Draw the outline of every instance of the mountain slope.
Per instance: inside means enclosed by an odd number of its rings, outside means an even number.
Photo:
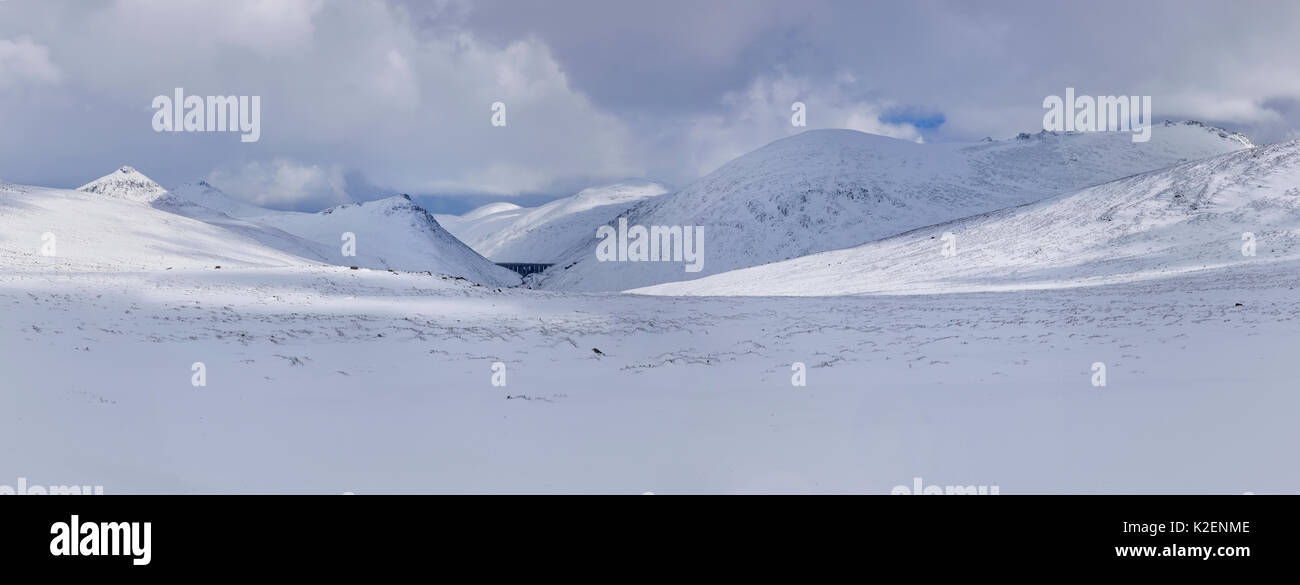
[[[475,245],[506,227],[529,209],[508,202],[498,202],[485,205],[459,216],[442,214],[434,214],[435,218],[446,230],[471,247],[482,253]]]
[[[972,144],[920,144],[847,130],[809,131],[775,142],[732,161],[676,193],[644,202],[624,213],[630,225],[703,226],[705,234],[703,271],[688,274],[678,262],[598,262],[595,255],[596,238],[589,237],[565,253],[561,265],[539,276],[536,286],[564,290],[622,290],[687,279],[853,246],[928,225],[1034,201],[1125,176],[1238,150],[1250,146],[1246,138],[1197,123],[1167,123],[1153,128],[1150,142],[1134,143],[1128,133],[1041,134]]]
[[[238,200],[203,180],[197,182],[184,184],[171,189],[170,194],[209,209],[217,211],[234,218],[256,217],[273,213],[271,210]]]
[[[0,185],[0,266],[7,270],[52,268],[64,270],[128,270],[178,268],[211,268],[215,265],[230,266],[284,266],[306,263],[304,258],[225,227],[153,207],[151,203],[128,196],[105,196],[105,192],[91,192],[16,185]],[[46,233],[54,237],[54,255],[47,256],[42,253]]]
[[[507,202],[494,202],[476,208],[460,216],[449,216],[464,220],[473,220],[488,216],[516,210],[525,209],[519,205]]]
[[[169,192],[132,167],[123,167],[74,191],[17,185],[0,185],[0,266],[18,269],[47,266],[73,270],[126,270],[228,266],[292,266],[328,264],[423,271],[462,277],[488,286],[508,286],[520,283],[517,274],[492,264],[450,235],[424,210],[403,196],[364,204],[339,206],[317,214],[272,211],[239,202],[203,182]],[[351,232],[357,236],[357,256],[342,256],[342,233]],[[54,256],[44,255],[45,234],[54,235]]]
[[[668,188],[660,183],[642,180],[627,180],[616,183],[585,189],[574,195],[556,200],[534,208],[523,208],[509,204],[496,203],[478,208],[447,224],[447,229],[478,252],[498,262],[556,262],[568,250],[590,239],[597,228],[639,202],[668,192]]]
[[[636,291],[651,294],[690,295],[834,295],[838,294],[951,292],[1045,288],[1121,282],[1237,265],[1300,259],[1300,145],[1299,141],[1254,148],[1119,180],[1036,203],[928,227],[869,244],[731,272],[691,282],[668,283]],[[944,233],[954,234],[957,254],[942,255]],[[1245,233],[1254,234],[1256,256],[1243,255]]]
[[[342,205],[316,213],[278,212],[247,219],[259,224],[273,227],[320,244],[330,250],[328,256],[333,263],[377,268],[433,272],[458,276],[490,286],[511,286],[519,283],[518,274],[497,266],[469,248],[441,227],[431,214],[411,201],[409,196],[402,195],[363,203]],[[356,236],[356,256],[342,256],[345,232]]]

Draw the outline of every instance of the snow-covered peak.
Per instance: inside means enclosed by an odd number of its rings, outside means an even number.
[[[1247,136],[1239,132],[1229,130],[1194,120],[1165,120],[1157,127],[1170,128],[1184,127],[1185,133],[1176,140],[1184,142],[1197,139],[1188,137],[1195,135],[1190,132],[1196,132],[1216,136],[1227,143],[1244,148],[1248,148],[1256,146]],[[1065,132],[1041,130],[1036,133],[1022,132],[1013,139],[1022,141],[1035,139],[1046,140],[1060,136],[1075,136],[1091,134],[1104,134],[1128,136],[1133,132],[1112,132],[1102,133],[1080,132]],[[1000,142],[987,137],[979,141],[983,143],[992,143]],[[1172,136],[1166,133],[1166,137]]]
[[[1247,136],[1241,133],[1214,126],[1195,120],[1175,121],[1165,120],[1163,125],[1166,127],[1173,127],[1179,125],[1198,128],[1215,135],[1225,140],[1236,142],[1247,148],[1256,146]]]
[[[669,189],[666,185],[657,182],[638,180],[629,180],[616,183],[587,188],[570,197],[555,200],[537,208],[536,218],[564,216],[589,210],[597,207],[635,202],[667,193]]]
[[[82,186],[76,190],[145,203],[151,202],[166,194],[167,190],[142,173],[129,166],[123,166],[111,173]]]
[[[422,216],[429,215],[423,208],[413,202],[408,194],[400,194],[385,198],[363,202],[343,204],[320,211],[320,215],[329,215],[345,211],[356,213],[374,213],[390,215],[400,213],[409,213]]]
[[[663,194],[670,191],[670,187],[663,183],[641,179],[626,179],[615,183],[587,188],[579,192],[572,197],[573,200],[598,205],[643,199]]]
[[[476,208],[459,216],[454,216],[463,221],[472,221],[484,217],[500,213],[523,209],[522,207],[516,204],[507,202],[494,202]]]

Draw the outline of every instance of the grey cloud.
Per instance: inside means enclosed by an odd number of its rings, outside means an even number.
[[[17,181],[73,187],[123,164],[133,164],[165,184],[224,176],[238,195],[291,208],[314,208],[343,198],[364,199],[395,192],[455,195],[455,201],[528,195],[531,199],[561,195],[593,182],[641,176],[683,185],[727,157],[791,133],[787,100],[793,94],[810,103],[810,123],[855,127],[930,141],[1008,137],[1040,126],[1042,97],[1075,87],[1083,94],[1151,94],[1156,118],[1196,118],[1243,131],[1260,143],[1297,137],[1300,78],[1294,72],[1300,4],[1281,1],[1105,1],[1076,5],[1022,2],[771,0],[626,2],[602,0],[366,1],[280,0],[272,3],[135,0],[104,2],[12,0],[0,3],[0,119],[7,136],[0,144],[0,176]],[[149,126],[150,99],[179,86],[203,94],[263,95],[263,139],[254,145],[219,135],[155,134]],[[924,112],[944,123],[916,131],[877,120],[881,112]],[[510,108],[508,128],[490,128],[488,105],[500,99]]]

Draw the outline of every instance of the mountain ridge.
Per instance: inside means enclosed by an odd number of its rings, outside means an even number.
[[[675,193],[641,202],[620,215],[633,225],[702,225],[706,231],[704,270],[694,274],[685,272],[679,264],[660,262],[597,262],[593,237],[565,252],[559,266],[533,278],[530,285],[551,290],[598,291],[628,290],[666,282],[691,279],[861,244],[936,223],[1023,204],[1130,175],[1246,148],[1249,141],[1201,123],[1168,123],[1152,129],[1151,142],[1133,143],[1128,132],[1045,134],[999,141],[923,144],[848,130],[811,130],[778,140],[733,160]]]
[[[503,204],[496,203],[485,205],[463,215],[442,218],[450,231],[480,253],[498,262],[530,262],[549,263],[557,261],[565,251],[593,236],[598,226],[640,201],[669,193],[670,187],[660,182],[642,179],[626,179],[618,182],[590,187],[571,195],[536,207],[502,206],[490,214],[479,211]]]
[[[701,295],[776,295],[780,296],[968,292],[1109,284],[1254,263],[1300,260],[1300,140],[1258,147],[1139,174],[1032,203],[929,226],[859,246],[721,274],[692,282],[666,283],[634,291],[646,294]],[[941,240],[951,233],[956,252],[947,258],[941,254]],[[1247,241],[1256,256],[1246,256]]]

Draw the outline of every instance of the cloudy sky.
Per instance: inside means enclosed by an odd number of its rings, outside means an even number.
[[[1042,128],[1043,98],[1074,86],[1081,95],[1151,95],[1155,119],[1194,118],[1244,132],[1258,143],[1300,138],[1300,1],[1098,1],[1069,5],[1057,2],[701,0],[487,0],[0,0],[0,178],[21,183],[74,187],[128,163],[168,186],[203,178],[239,197],[274,208],[309,210],[406,191],[435,211],[453,211],[504,198],[529,205],[611,179],[646,177],[682,186],[730,159],[797,130],[790,125],[790,103],[806,102],[809,128],[847,128],[929,142],[1003,138]],[[243,144],[235,133],[154,133],[152,99],[180,87],[192,95],[261,95],[261,141]],[[491,126],[493,101],[507,105],[507,126]]]

